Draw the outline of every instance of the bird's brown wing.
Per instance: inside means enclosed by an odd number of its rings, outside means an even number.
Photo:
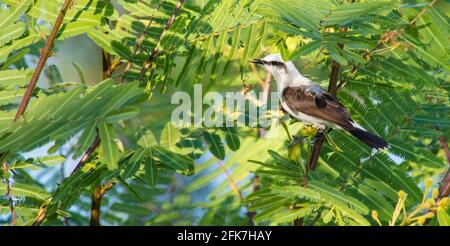
[[[301,87],[288,87],[283,90],[282,96],[287,105],[290,109],[295,111],[299,111],[303,113],[338,125],[345,129],[351,129],[352,127],[351,123],[352,121],[351,117],[349,113],[336,97],[326,92],[320,95],[316,95],[309,93],[305,93],[305,88]]]

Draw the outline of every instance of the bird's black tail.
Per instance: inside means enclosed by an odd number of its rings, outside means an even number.
[[[353,127],[349,132],[354,136],[369,146],[376,149],[380,150],[385,149],[389,147],[388,143],[383,139],[382,138],[364,130],[356,127]]]

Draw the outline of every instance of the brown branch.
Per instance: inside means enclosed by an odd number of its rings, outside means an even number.
[[[102,196],[101,191],[101,186],[97,186],[95,190],[92,195],[91,214],[90,226],[100,226],[100,216],[101,200]]]
[[[155,59],[156,59],[160,52],[158,48],[158,46],[161,41],[168,30],[173,24],[179,11],[181,8],[185,0],[179,0],[179,1],[174,10],[170,19],[168,20],[155,45],[155,47],[145,62],[140,72],[138,79],[140,81],[143,79],[147,71],[152,65]]]
[[[319,156],[325,140],[325,134],[319,131],[316,136],[316,140],[314,145],[309,164],[309,170],[315,170]],[[332,95],[336,95],[338,89],[337,84],[339,77],[340,68],[340,64],[333,60],[332,61],[332,68],[331,70],[329,83],[328,90]],[[340,45],[339,45],[341,49],[344,46]]]
[[[102,197],[115,185],[115,183],[111,181],[110,181],[104,185],[101,185],[97,186],[93,194],[92,194],[91,215],[90,225],[93,226],[100,226],[100,213]]]
[[[47,60],[51,53],[52,48],[57,35],[60,28],[63,22],[64,17],[72,2],[72,0],[65,0],[65,1],[60,11],[50,34],[43,49],[42,49],[40,53],[40,57],[29,84],[15,117],[14,120],[15,121],[22,116],[26,109],[38,80]]]
[[[409,24],[410,25],[414,25],[420,17],[424,14],[430,9],[434,6],[433,5],[438,1],[436,0],[431,1],[423,10],[422,8],[422,11],[414,18],[413,19]]]
[[[73,170],[70,175],[71,175],[77,171],[78,170],[82,168],[89,158],[94,151],[99,147],[100,143],[100,138],[98,132],[97,133],[93,143],[86,151],[81,158],[76,166]]]

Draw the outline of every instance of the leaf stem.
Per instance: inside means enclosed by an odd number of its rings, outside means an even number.
[[[414,25],[420,17],[424,14],[430,9],[434,6],[433,5],[438,1],[436,0],[431,1],[423,10],[422,8],[422,10],[418,15],[413,18],[409,24],[410,25]]]

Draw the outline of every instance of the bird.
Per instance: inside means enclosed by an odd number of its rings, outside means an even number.
[[[388,143],[382,138],[368,131],[353,120],[349,112],[341,102],[336,97],[325,90],[312,80],[302,75],[291,61],[284,62],[280,54],[271,54],[254,60],[250,62],[264,66],[265,70],[272,74],[276,82],[279,97],[282,108],[285,111],[292,117],[302,122],[315,126],[322,132],[328,127],[335,129],[345,130],[346,131],[370,147],[377,150],[384,150],[389,148]]]

